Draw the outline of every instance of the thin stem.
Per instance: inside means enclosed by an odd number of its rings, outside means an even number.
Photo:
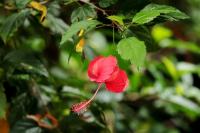
[[[110,15],[108,14],[107,14],[105,10],[89,2],[82,0],[78,0],[84,3],[94,7],[96,9],[100,11],[107,17]],[[115,24],[119,29],[119,30],[123,31],[123,29],[117,22],[113,21],[112,20],[113,24]]]
[[[101,82],[93,95],[89,100],[79,103],[76,104],[71,107],[73,108],[71,108],[73,112],[79,113],[86,110],[86,109],[93,99],[94,99],[101,87],[102,83]]]
[[[98,86],[98,87],[93,95],[87,102],[88,105],[95,97],[100,89],[102,85],[102,84],[101,82]]]
[[[115,44],[115,33],[114,24],[113,27],[113,44]]]

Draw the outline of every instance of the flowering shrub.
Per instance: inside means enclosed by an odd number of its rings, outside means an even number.
[[[50,0],[0,0],[0,133],[98,133],[199,133],[200,129],[200,88],[199,84],[200,78],[200,67],[199,59],[200,49],[199,45],[200,39],[200,4],[199,0],[182,0],[180,1],[160,0]],[[91,89],[97,87],[93,94]]]

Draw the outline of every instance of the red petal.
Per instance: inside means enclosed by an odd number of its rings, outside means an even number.
[[[128,78],[125,72],[126,71],[120,70],[118,72],[117,71],[112,74],[116,74],[117,73],[117,75],[113,76],[110,77],[112,78],[113,79],[109,79],[105,82],[107,90],[108,90],[112,92],[117,93],[123,92],[128,85]],[[116,78],[113,78],[111,77],[115,77]]]
[[[99,56],[95,58],[90,62],[88,69],[88,75],[91,81],[95,81],[96,77],[97,77],[96,72],[97,74],[97,66],[98,62],[102,60],[104,58],[101,56]]]
[[[103,57],[99,56],[101,57],[97,57],[89,64],[88,71],[88,75],[91,81],[95,81],[100,83],[103,82],[109,78],[110,78],[110,77],[114,71],[117,65],[117,61],[115,57],[111,56],[107,57]]]
[[[120,71],[120,68],[118,66],[116,67],[115,68],[109,79],[106,80],[106,82],[112,81],[117,78],[118,75]]]

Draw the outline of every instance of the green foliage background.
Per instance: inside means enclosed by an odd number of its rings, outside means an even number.
[[[74,133],[80,132],[87,133],[105,133],[109,132],[116,133],[198,133],[200,121],[200,89],[199,80],[200,68],[199,60],[200,48],[199,44],[200,40],[200,2],[196,0],[171,1],[167,0],[57,0],[37,1],[47,7],[47,15],[44,21],[40,23],[41,12],[30,7],[29,4],[32,0],[5,0],[0,2],[0,114],[0,118],[6,118],[9,122],[11,133]],[[86,112],[80,116],[71,112],[70,109],[71,105],[84,100],[90,98],[96,87],[95,83],[90,82],[87,76],[87,68],[89,61],[99,55],[113,55],[117,57],[120,67],[126,71],[128,75],[130,85],[124,93],[117,94],[113,94],[103,89],[99,92],[97,97]],[[46,129],[41,127],[33,120],[27,118],[27,115],[44,114],[49,111],[59,121],[59,127],[52,129]],[[84,29],[84,34],[85,44],[83,53],[77,53],[75,49],[76,45],[81,38],[77,34],[82,29]]]

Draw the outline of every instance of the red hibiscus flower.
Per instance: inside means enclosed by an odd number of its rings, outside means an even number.
[[[89,100],[76,104],[72,106],[72,111],[78,113],[80,113],[86,109],[91,102],[95,97],[97,93],[101,87],[102,84],[105,83],[107,90],[112,92],[117,93],[123,92],[128,85],[128,79],[125,71],[122,70],[118,67],[116,58],[112,56],[106,57],[98,56],[100,57],[97,57],[93,60],[90,63],[88,69],[88,75],[91,81],[93,81],[99,84],[99,85],[93,96]]]

